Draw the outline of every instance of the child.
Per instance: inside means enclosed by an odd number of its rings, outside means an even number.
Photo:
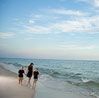
[[[34,77],[33,86],[35,89],[36,85],[38,78],[39,73],[38,68],[36,68],[33,73],[33,79]]]
[[[19,83],[20,84],[22,85],[23,78],[23,74],[25,74],[23,69],[23,65],[22,68],[18,71]]]
[[[27,78],[28,76],[28,84],[26,85],[30,86],[30,82],[33,72],[33,67],[34,63],[30,63],[30,65],[28,67]]]

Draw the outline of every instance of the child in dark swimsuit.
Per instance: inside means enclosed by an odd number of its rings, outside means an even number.
[[[23,67],[18,71],[19,83],[20,84],[22,85],[23,77],[24,72]]]
[[[31,63],[28,67],[27,77],[29,78],[28,83],[28,85],[30,85],[30,81],[33,73],[33,65],[35,64]]]
[[[35,89],[38,78],[39,73],[38,68],[36,68],[33,73],[33,77],[34,75],[33,80],[34,78],[33,84],[33,86]]]

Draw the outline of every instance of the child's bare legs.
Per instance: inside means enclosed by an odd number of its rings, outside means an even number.
[[[23,85],[22,84],[23,78],[21,77],[19,77],[19,84]]]
[[[19,79],[19,85],[20,83],[20,77]]]
[[[22,84],[23,78],[21,78],[21,86]]]
[[[30,76],[28,80],[28,84],[30,87],[30,82],[31,78]]]
[[[33,88],[37,87],[36,86],[37,79],[34,79],[33,84]]]

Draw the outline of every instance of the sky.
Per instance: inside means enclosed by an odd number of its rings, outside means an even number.
[[[19,58],[29,58],[48,59],[67,59],[78,60],[99,60],[99,0],[0,0],[0,57]]]

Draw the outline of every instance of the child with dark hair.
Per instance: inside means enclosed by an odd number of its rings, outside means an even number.
[[[19,84],[23,85],[22,84],[23,78],[23,74],[26,74],[24,72],[23,65],[20,70],[19,68],[18,74],[19,80]]]
[[[27,77],[29,78],[28,83],[28,85],[30,85],[30,81],[33,73],[33,65],[35,64],[31,63],[30,64],[28,67]]]
[[[39,73],[38,68],[36,68],[33,73],[33,80],[34,78],[33,82],[33,86],[35,89],[36,85],[37,81],[38,81],[38,77]]]

